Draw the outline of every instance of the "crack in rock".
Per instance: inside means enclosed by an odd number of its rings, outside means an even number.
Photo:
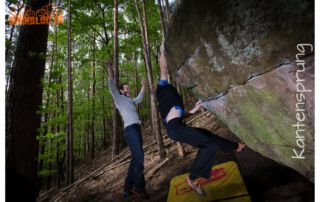
[[[284,65],[288,65],[294,62],[284,62],[277,65],[273,68],[269,70],[265,71],[261,73],[255,74],[250,75],[247,80],[246,79],[243,83],[237,84],[232,85],[224,91],[215,96],[214,96],[207,98],[201,100],[207,102],[209,101],[216,100],[225,95],[233,88],[237,86],[245,85],[251,80],[265,74],[270,72],[276,69],[278,69],[284,67]],[[193,86],[191,87],[193,88],[197,86],[197,85]]]

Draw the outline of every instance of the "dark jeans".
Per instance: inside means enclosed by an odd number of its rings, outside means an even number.
[[[189,127],[182,122],[182,118],[176,118],[169,121],[166,126],[169,137],[174,140],[180,142],[189,144],[199,149],[190,171],[190,179],[193,180],[199,177],[209,178],[212,166],[213,166],[215,153],[218,146],[223,152],[227,153],[236,149],[239,144],[231,142],[216,135],[207,130],[200,128]]]
[[[129,188],[130,189],[134,188],[135,190],[140,191],[144,189],[145,185],[144,172],[143,174],[144,168],[144,154],[142,146],[142,138],[140,126],[138,124],[134,124],[129,126],[124,129],[124,136],[125,140],[129,147],[131,152],[131,159],[128,170],[127,176],[125,180],[125,188]]]

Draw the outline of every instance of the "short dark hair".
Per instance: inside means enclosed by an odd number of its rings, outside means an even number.
[[[123,90],[123,87],[126,85],[128,85],[128,83],[121,83],[120,86],[120,90]]]
[[[123,90],[124,85],[128,85],[128,83],[121,83],[120,86],[119,92],[122,96],[123,95],[121,91],[122,90]]]

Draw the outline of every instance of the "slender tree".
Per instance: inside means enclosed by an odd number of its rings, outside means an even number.
[[[59,172],[60,164],[59,166],[60,160],[60,145],[59,136],[56,142],[56,165],[57,169],[56,178],[57,178],[56,182],[56,186],[59,187],[60,187],[61,183],[61,173]],[[60,103],[60,96],[59,89],[57,89],[56,92],[56,102],[57,116],[59,116],[61,112],[60,113],[59,108],[62,103]],[[56,123],[56,134],[59,134],[60,132],[60,124],[58,123]]]
[[[106,100],[105,95],[102,95],[101,98],[103,116],[102,119],[103,136],[102,146],[103,150],[107,149],[107,117],[107,113],[109,109],[108,107],[106,110]],[[105,76],[106,74],[103,68],[102,80],[102,84],[103,88],[107,88],[105,80],[106,80]]]
[[[166,34],[166,27],[164,14],[163,9],[161,2],[161,0],[157,0],[158,4],[158,8],[160,15],[161,27],[162,33],[162,37],[164,38]]]
[[[56,158],[57,162],[58,176],[58,180],[57,185],[60,186],[60,179],[63,180],[65,180],[64,171],[64,164],[66,156],[66,151],[63,152],[61,160],[60,157],[60,141],[58,141],[57,144],[57,156]],[[63,113],[65,108],[64,105],[65,102],[64,97],[64,89],[62,85],[63,84],[62,77],[62,73],[60,73],[58,83],[61,85],[59,90],[59,101],[60,111],[62,115]],[[66,131],[67,129],[67,124],[63,124],[62,128],[64,128],[61,130]],[[63,141],[62,145],[64,143]],[[60,127],[59,130],[60,132]]]
[[[92,54],[93,58],[92,71],[92,81],[93,79],[92,86],[92,107],[91,124],[91,159],[93,159],[95,155],[95,98],[96,82],[96,78],[95,73],[96,69],[95,64],[95,44],[96,40],[95,39],[95,35],[93,38],[93,47]]]
[[[74,165],[73,160],[74,162],[73,155],[73,104],[73,87],[72,76],[72,72],[71,43],[71,0],[68,0],[68,42],[67,55],[68,75],[68,91],[67,112],[67,138],[66,136],[67,144],[67,159],[66,157],[67,165],[67,184],[71,184],[74,180]]]
[[[142,5],[143,9],[143,17],[141,14],[138,1],[136,0],[135,0],[135,4],[139,19],[140,24],[141,36],[143,45],[144,57],[145,62],[147,71],[148,80],[150,91],[151,116],[153,128],[155,134],[158,142],[158,150],[160,158],[163,159],[164,157],[163,143],[161,134],[160,127],[158,112],[157,108],[155,95],[153,85],[153,80],[152,67],[150,53],[149,46],[148,31],[147,26],[146,5],[144,0]]]
[[[118,57],[118,0],[114,0],[114,59],[113,57],[114,63],[113,61],[114,67],[114,81],[116,86],[119,86],[119,76]],[[118,129],[119,127],[119,113],[114,104],[113,111],[113,148],[112,146],[113,157],[119,153],[119,143],[120,145]]]
[[[91,145],[90,144],[90,132],[91,134],[90,127],[90,106],[88,103],[87,108],[87,112],[86,123],[85,132],[86,130],[85,137],[85,154],[90,152]],[[90,82],[89,82],[87,90],[87,102],[90,103]]]
[[[136,85],[135,92],[137,96],[139,92],[139,84],[138,80],[139,80],[138,76],[137,61],[137,54],[135,50],[134,49],[133,57],[133,61],[135,73],[135,87]],[[140,105],[137,105],[137,109],[139,115],[140,113]]]
[[[171,13],[170,6],[169,5],[169,1],[167,0],[163,0],[165,1],[161,4],[163,4],[165,8],[165,15],[167,17],[165,17],[168,25],[169,22],[169,20]]]

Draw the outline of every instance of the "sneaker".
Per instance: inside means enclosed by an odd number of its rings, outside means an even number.
[[[124,190],[122,195],[125,199],[126,198],[130,197],[133,193],[131,189],[129,188],[124,188]]]
[[[206,194],[202,188],[200,183],[199,180],[199,179],[192,180],[188,177],[190,176],[187,177],[187,182],[190,187],[198,194],[202,196],[205,196]]]
[[[150,196],[145,190],[145,189],[141,190],[133,190],[132,193],[136,196],[140,198],[148,200],[149,198],[150,200]]]

